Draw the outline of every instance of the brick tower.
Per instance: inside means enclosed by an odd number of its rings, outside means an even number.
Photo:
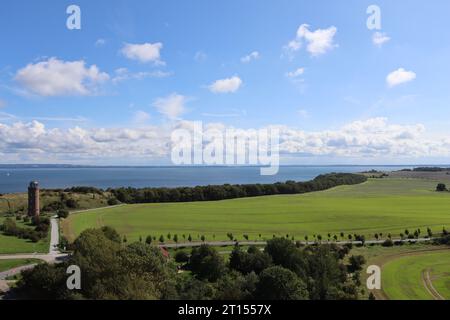
[[[39,217],[40,213],[39,189],[39,185],[38,182],[31,182],[28,188],[28,215],[31,217]]]

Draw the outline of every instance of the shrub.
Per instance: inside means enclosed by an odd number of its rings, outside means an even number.
[[[383,242],[382,246],[385,247],[390,247],[394,246],[394,244],[392,240],[391,239],[387,239]]]
[[[177,251],[175,255],[175,261],[178,263],[187,263],[189,260],[189,254],[184,251]]]
[[[118,198],[110,198],[109,200],[108,198],[107,204],[110,206],[118,205],[120,202],[116,199]]]
[[[62,210],[58,210],[57,214],[58,218],[62,219],[66,219],[69,215],[69,211],[64,209],[60,209]]]

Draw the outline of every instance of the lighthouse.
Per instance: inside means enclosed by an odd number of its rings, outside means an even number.
[[[39,190],[39,183],[35,181],[31,182],[28,188],[28,216],[33,217],[39,218],[40,212]]]

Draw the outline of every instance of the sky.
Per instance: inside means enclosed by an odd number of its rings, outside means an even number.
[[[450,33],[447,26],[450,4],[447,0],[348,1],[252,0],[193,0],[177,1],[101,0],[91,1],[73,0],[5,1],[0,3],[0,163],[143,164],[170,164],[170,132],[176,128],[185,128],[200,120],[206,127],[248,130],[277,127],[281,131],[280,151],[283,164],[450,164]],[[67,7],[77,4],[81,13],[81,29],[69,29]],[[380,29],[369,29],[367,8],[375,4],[380,10]]]

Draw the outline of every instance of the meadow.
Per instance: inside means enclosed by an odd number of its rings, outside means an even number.
[[[196,242],[204,234],[209,241],[227,239],[227,233],[232,233],[237,240],[242,240],[244,234],[249,236],[250,240],[269,239],[276,235],[293,237],[298,240],[303,240],[306,235],[311,241],[314,235],[321,235],[325,240],[328,234],[340,236],[341,231],[345,234],[364,234],[368,238],[373,238],[375,233],[391,234],[395,238],[406,229],[413,231],[417,228],[421,229],[424,236],[428,226],[436,233],[450,226],[450,193],[439,193],[435,191],[437,182],[417,179],[372,179],[360,185],[342,186],[325,191],[298,195],[271,196],[210,202],[143,204],[130,205],[106,209],[100,209],[72,215],[62,223],[63,233],[71,241],[85,229],[107,225],[115,228],[130,241],[135,241],[148,235],[157,237],[177,234],[181,241],[190,234]]]
[[[13,259],[11,260],[0,260],[0,272],[1,272],[13,269],[17,267],[33,264],[38,263],[40,263],[40,261],[35,259]]]
[[[383,266],[382,273],[382,286],[383,290],[389,299],[396,300],[430,300],[438,298],[450,300],[450,250],[445,251],[440,251],[424,253],[417,252],[411,255],[397,258],[388,262]]]
[[[30,240],[22,239],[12,236],[5,236],[0,231],[0,254],[30,253],[47,253],[49,250],[50,237],[48,236],[47,238],[36,243],[31,242]],[[27,225],[21,221],[16,221],[16,224],[20,227],[31,227]],[[0,217],[0,224],[2,224],[5,218]]]

